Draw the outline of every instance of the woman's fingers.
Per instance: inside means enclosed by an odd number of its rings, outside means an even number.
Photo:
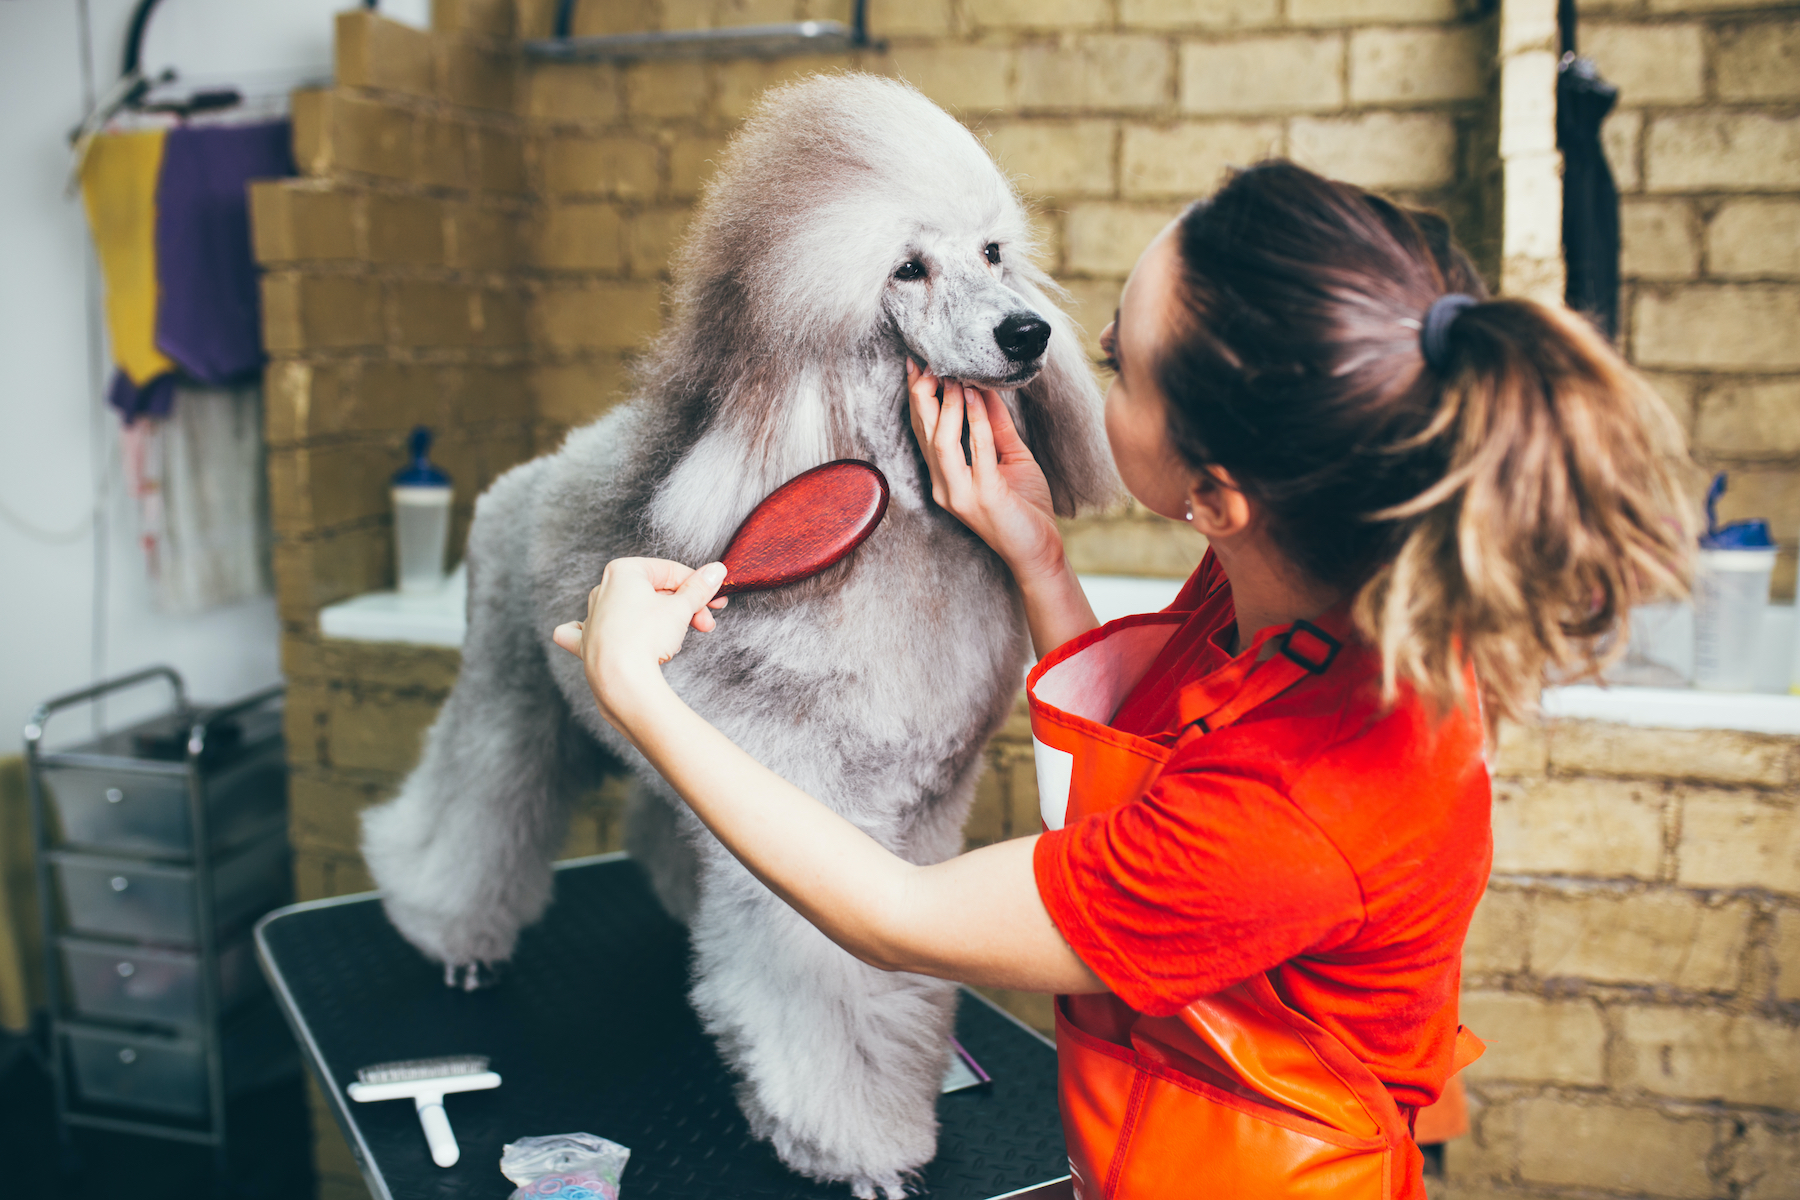
[[[995,436],[989,417],[991,406],[998,403],[997,394],[989,390],[970,387],[966,390],[969,397],[966,407],[968,420],[970,449],[969,460],[972,478],[977,491],[985,492],[994,485],[996,474]]]
[[[568,622],[554,628],[552,636],[555,644],[566,651],[579,655],[581,651],[581,643],[583,626],[581,622]]]
[[[998,457],[1003,460],[1022,457],[1036,461],[1018,431],[1010,410],[998,393],[990,391],[986,395],[987,400],[986,411],[992,427],[994,444]]]

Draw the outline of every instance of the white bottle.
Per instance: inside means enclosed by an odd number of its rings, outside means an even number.
[[[445,553],[448,543],[453,489],[450,478],[429,461],[428,454],[432,436],[427,426],[417,426],[408,438],[412,463],[394,475],[391,492],[394,509],[394,534],[398,589],[403,593],[429,593],[442,589],[445,577]]]

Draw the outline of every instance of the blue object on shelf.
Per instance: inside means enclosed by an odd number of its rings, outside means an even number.
[[[410,465],[395,473],[391,483],[396,486],[421,487],[451,487],[451,478],[429,460],[429,451],[433,436],[428,426],[415,426],[408,439],[408,451],[411,457]]]
[[[1700,547],[1707,549],[1769,549],[1775,545],[1766,519],[1758,518],[1732,522],[1720,527],[1717,515],[1717,502],[1727,489],[1727,472],[1720,471],[1713,479],[1706,497],[1707,532],[1700,537]]]

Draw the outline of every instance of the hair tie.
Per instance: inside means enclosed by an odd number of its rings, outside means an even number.
[[[1462,311],[1479,303],[1476,297],[1461,293],[1452,293],[1440,297],[1429,306],[1421,322],[1419,339],[1422,355],[1427,365],[1435,372],[1442,373],[1448,365],[1449,348],[1448,337],[1451,327]]]

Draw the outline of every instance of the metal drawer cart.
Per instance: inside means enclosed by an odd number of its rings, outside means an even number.
[[[220,708],[195,709],[174,669],[156,667],[52,699],[37,708],[25,730],[40,909],[43,914],[55,1105],[65,1152],[72,1150],[72,1127],[80,1126],[177,1140],[211,1147],[217,1188],[228,1186],[228,1098],[296,1073],[298,1054],[255,962],[250,930],[257,917],[291,899],[291,869],[286,833],[286,777],[280,685]],[[158,716],[62,749],[45,749],[46,728],[53,716],[158,681],[172,692],[172,705]]]

